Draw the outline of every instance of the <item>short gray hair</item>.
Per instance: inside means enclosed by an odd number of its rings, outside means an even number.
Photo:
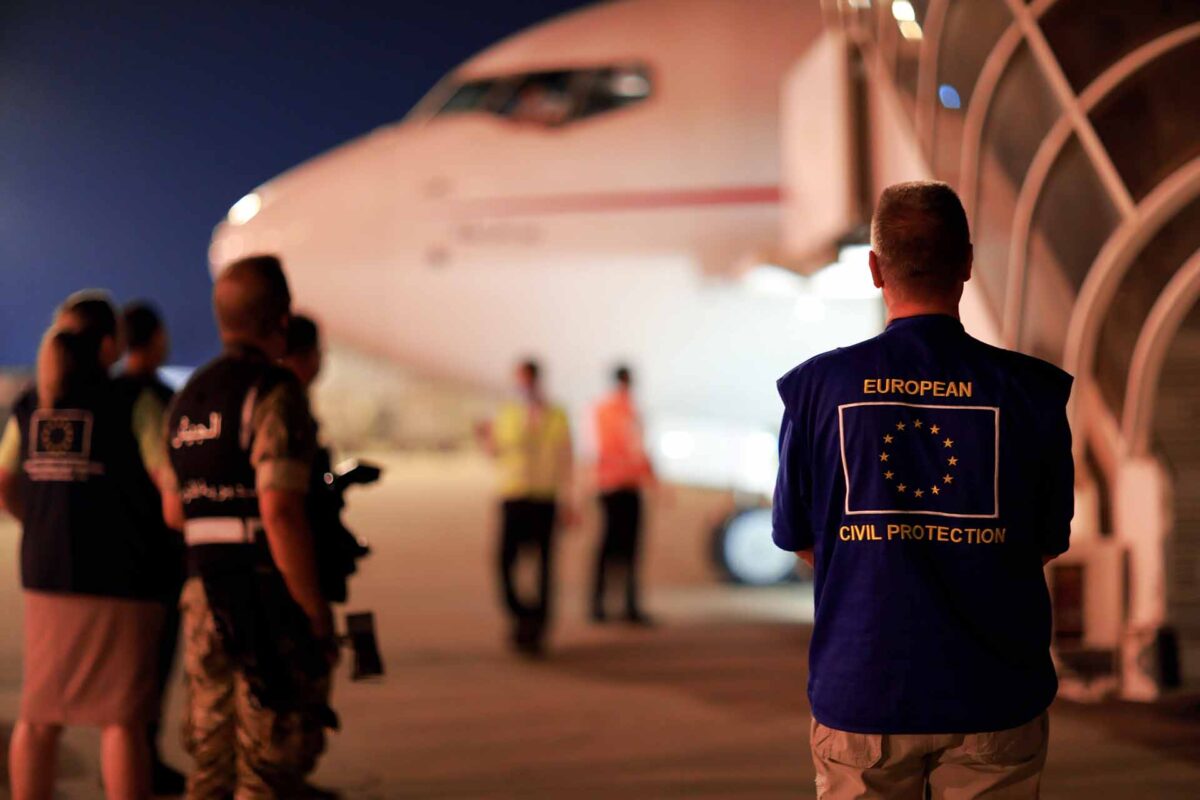
[[[902,286],[913,286],[934,291],[951,289],[958,279],[960,270],[969,257],[971,245],[967,219],[958,196],[947,183],[933,181],[915,181],[891,185],[881,195],[872,219],[871,234],[872,248],[883,264],[885,279],[889,278]]]

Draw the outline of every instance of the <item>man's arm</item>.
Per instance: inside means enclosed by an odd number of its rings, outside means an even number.
[[[795,553],[812,566],[814,540],[805,497],[804,468],[800,437],[790,416],[785,412],[781,428],[779,452],[779,465],[772,508],[773,540],[778,547]]]
[[[315,426],[309,410],[307,398],[298,383],[287,381],[269,390],[256,406],[252,420],[254,433],[251,456],[262,523],[272,557],[291,595],[309,618],[316,636],[323,638],[333,635],[331,611],[319,588],[313,538],[307,515],[305,500],[316,447]]]
[[[24,516],[24,505],[19,486],[19,477],[14,473],[0,467],[0,507],[22,523]]]
[[[23,521],[24,508],[19,479],[21,452],[20,432],[15,417],[10,417],[5,427],[3,435],[0,439],[0,506],[19,521]]]
[[[1068,550],[1071,523],[1074,513],[1074,465],[1072,449],[1072,436],[1066,411],[1066,405],[1070,390],[1070,379],[1065,377],[1065,386],[1058,387],[1061,394],[1050,413],[1044,439],[1043,472],[1041,486],[1043,493],[1040,505],[1043,523],[1041,549],[1044,564]]]
[[[162,513],[165,524],[174,531],[184,532],[185,519],[182,501],[173,481],[169,485],[163,487],[161,494],[162,502]]]
[[[160,491],[163,492],[167,482],[165,471],[169,469],[166,438],[165,417],[166,408],[156,393],[150,389],[145,389],[139,395],[133,407],[131,425],[145,470]]]
[[[304,493],[291,490],[267,488],[258,491],[261,518],[273,560],[280,571],[291,595],[309,617],[315,635],[322,639],[333,635],[331,609],[319,589],[312,533],[308,521]]]

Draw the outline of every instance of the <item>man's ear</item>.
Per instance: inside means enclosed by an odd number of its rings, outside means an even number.
[[[884,286],[884,282],[880,268],[878,258],[874,250],[870,250],[868,258],[868,264],[872,276],[873,284],[876,288],[882,289]]]
[[[973,267],[973,245],[968,245],[966,256],[962,273],[962,280],[964,283],[969,281],[972,275]]]

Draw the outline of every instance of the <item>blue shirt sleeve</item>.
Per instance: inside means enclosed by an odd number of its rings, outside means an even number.
[[[793,552],[813,548],[814,539],[806,502],[803,461],[803,437],[799,435],[790,415],[785,411],[781,427],[779,451],[779,465],[773,500],[773,541],[779,548]]]
[[[1074,512],[1074,466],[1072,450],[1072,436],[1066,411],[1066,405],[1071,386],[1071,377],[1063,373],[1053,410],[1048,419],[1049,426],[1046,434],[1044,462],[1045,466],[1042,484],[1044,494],[1040,506],[1044,511],[1044,526],[1041,539],[1042,553],[1048,556],[1056,556],[1066,552],[1069,546],[1070,525]]]

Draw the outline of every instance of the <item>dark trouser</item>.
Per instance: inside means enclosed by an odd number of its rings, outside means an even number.
[[[611,570],[617,570],[625,578],[625,611],[631,618],[640,615],[637,573],[642,507],[642,498],[639,490],[631,488],[605,493],[599,497],[604,511],[604,535],[596,554],[593,600],[593,612],[603,615],[607,577]]]
[[[158,716],[149,724],[147,732],[153,762],[158,759],[159,751],[158,741],[162,719],[166,707],[168,690],[177,655],[181,623],[180,601],[185,577],[185,546],[181,535],[171,532],[171,548],[161,568],[165,571],[169,570],[172,574],[171,585],[166,589],[162,598],[165,610],[165,616],[158,645],[156,674],[159,702]]]
[[[544,625],[549,615],[550,607],[553,533],[556,514],[556,503],[552,501],[528,499],[513,499],[502,502],[502,525],[499,564],[501,582],[505,603],[517,623]],[[518,560],[528,553],[537,553],[540,557],[539,577],[536,595],[531,598],[521,596],[516,587],[515,572]]]
[[[159,699],[159,716],[149,724],[147,731],[152,754],[158,754],[158,739],[162,719],[167,701],[167,692],[177,653],[181,619],[178,601],[164,605],[165,614],[157,656],[157,675]]]

